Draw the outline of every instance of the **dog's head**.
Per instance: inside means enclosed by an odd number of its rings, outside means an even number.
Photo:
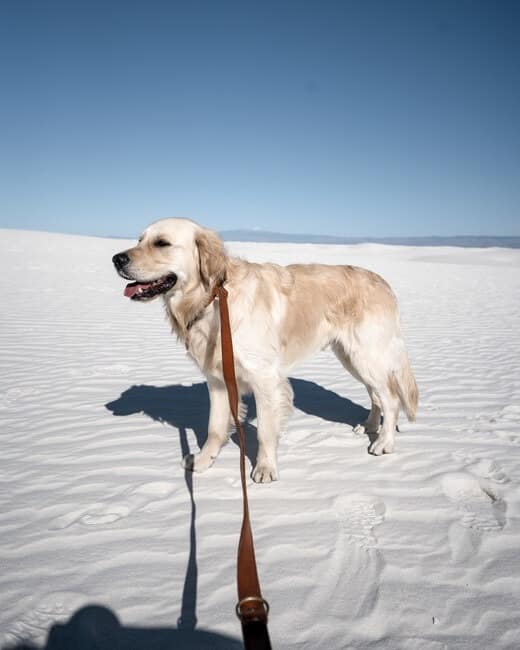
[[[187,219],[171,218],[158,221],[148,226],[141,236],[136,246],[113,256],[112,260],[119,276],[131,281],[126,287],[124,294],[133,300],[143,301],[150,300],[162,294],[170,294],[201,284],[206,288],[224,279],[226,264],[226,254],[222,243],[217,234]]]

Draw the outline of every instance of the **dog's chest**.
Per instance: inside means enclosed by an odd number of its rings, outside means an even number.
[[[188,354],[195,362],[205,375],[211,374],[222,377],[222,368],[220,348],[220,332],[212,324],[203,319],[195,324],[189,331],[185,342]]]

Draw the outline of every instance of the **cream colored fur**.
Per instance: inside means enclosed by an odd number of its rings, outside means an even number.
[[[207,305],[211,288],[224,278],[228,295],[237,377],[241,394],[252,392],[257,403],[259,456],[251,477],[259,483],[278,479],[277,442],[292,407],[292,390],[287,377],[292,366],[309,355],[329,345],[345,368],[367,388],[371,401],[370,415],[364,425],[366,432],[378,434],[370,447],[371,454],[391,453],[394,449],[394,435],[401,406],[410,420],[414,420],[418,399],[418,392],[400,330],[397,301],[388,284],[379,276],[367,270],[350,266],[256,264],[228,256],[218,235],[186,219],[164,219],[150,225],[144,232],[137,246],[127,251],[130,261],[127,271],[136,281],[147,282],[173,272],[179,277],[176,285],[162,297],[172,326],[207,379],[211,405],[207,440],[198,454],[185,459],[185,466],[201,472],[211,466],[229,435],[231,421],[228,400],[222,374],[219,315],[216,301]],[[160,237],[171,245],[159,248],[154,243]]]

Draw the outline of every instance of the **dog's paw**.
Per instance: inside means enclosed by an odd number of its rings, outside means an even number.
[[[278,471],[276,465],[268,462],[258,462],[255,467],[252,473],[252,478],[254,482],[259,483],[267,483],[278,480]]]
[[[378,456],[384,454],[388,454],[393,453],[394,449],[394,440],[390,438],[386,438],[381,435],[379,435],[370,446],[369,451],[370,454]]]
[[[198,454],[187,454],[183,459],[181,464],[184,469],[200,473],[205,471],[213,465],[215,458],[199,452]]]

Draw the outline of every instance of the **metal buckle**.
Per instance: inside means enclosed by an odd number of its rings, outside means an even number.
[[[260,597],[250,596],[252,597],[247,597],[238,602],[236,606],[236,614],[239,619],[241,619],[243,615],[241,611],[243,605],[249,603],[249,602],[254,603],[261,603],[264,608],[266,619],[269,612],[270,607],[268,602],[264,598]],[[254,607],[249,609],[254,610]]]

